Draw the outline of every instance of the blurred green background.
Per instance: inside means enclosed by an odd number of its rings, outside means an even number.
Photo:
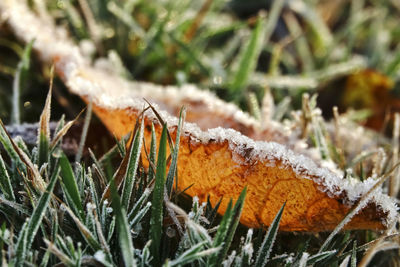
[[[400,49],[399,48],[400,30],[398,26],[400,7],[399,1],[378,1],[354,0],[319,1],[313,0],[272,1],[208,0],[201,1],[81,0],[46,1],[49,12],[59,25],[69,28],[73,37],[93,60],[108,56],[125,78],[162,84],[176,84],[193,83],[213,91],[222,99],[235,102],[242,108],[256,117],[266,90],[270,90],[274,96],[275,101],[287,106],[285,113],[300,107],[302,92],[319,93],[318,103],[328,118],[334,105],[342,111],[352,108],[363,110],[362,117],[369,127],[381,129],[384,116],[398,110]],[[10,124],[11,117],[14,76],[23,57],[24,45],[17,41],[4,22],[0,27],[0,117]],[[23,80],[20,85],[20,104],[22,121],[36,121],[40,113],[48,86],[49,68],[40,64],[33,53],[30,58],[29,68],[23,69]],[[53,113],[58,117],[64,112],[70,118],[82,108],[79,101],[72,100],[62,84],[56,80],[55,95],[57,102]]]

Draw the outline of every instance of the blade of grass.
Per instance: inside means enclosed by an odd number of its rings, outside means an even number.
[[[214,238],[213,247],[218,247],[223,245],[225,236],[226,236],[229,230],[229,225],[232,218],[233,211],[232,206],[232,200],[230,200],[227,207],[223,217],[218,227],[218,230]],[[211,265],[215,264],[216,260],[216,257],[213,257],[209,259],[208,264]]]
[[[151,252],[153,256],[153,265],[161,265],[160,257],[161,239],[163,223],[163,208],[164,190],[166,170],[166,156],[167,134],[167,127],[164,123],[160,140],[159,147],[156,170],[155,179],[155,183],[153,191],[152,206],[151,210],[150,227],[150,237],[152,241],[150,248]]]
[[[28,222],[25,222],[22,227],[19,234],[17,242],[15,246],[15,258],[12,260],[14,264],[14,266],[23,266],[23,263],[25,259],[27,250],[26,251],[27,243],[27,232],[28,226],[27,228]]]
[[[12,201],[5,199],[1,196],[0,197],[0,204],[10,207],[13,212],[17,212],[23,214],[27,216],[30,216],[31,214],[31,210],[27,208],[22,204],[20,204],[14,201]],[[4,207],[3,207],[1,208],[6,208]]]
[[[14,148],[9,138],[8,139],[6,128],[0,127],[0,142],[3,146],[8,155],[16,166],[19,170],[24,171],[26,167],[20,158],[17,152]],[[0,124],[3,124],[1,120],[0,118]]]
[[[307,261],[309,257],[309,254],[307,252],[303,252],[299,262],[299,265],[297,266],[302,267],[306,267],[307,265]]]
[[[196,66],[201,73],[206,76],[209,76],[211,72],[209,67],[200,55],[202,55],[197,47],[191,46],[178,38],[171,32],[170,31],[169,36],[175,45],[176,44],[179,49],[177,51],[187,58],[191,65]]]
[[[77,226],[80,232],[87,243],[94,251],[101,250],[101,246],[100,244],[93,234],[75,214],[70,208],[59,200],[60,201],[62,206],[69,215],[73,220]]]
[[[221,247],[220,253],[216,254],[209,258],[207,265],[212,266],[221,266],[223,261],[227,254],[234,236],[241,214],[244,203],[245,195],[246,197],[247,188],[245,187],[242,191],[234,207],[232,209],[232,200],[229,201],[228,207],[224,215],[214,239],[213,247],[216,248]]]
[[[222,199],[221,197],[217,203],[216,203],[214,207],[212,207],[209,196],[208,195],[207,200],[206,214],[205,214],[207,219],[209,223],[208,226],[211,226],[216,218],[217,212],[222,201]]]
[[[128,221],[130,221],[131,222],[136,215],[137,214],[139,213],[142,208],[144,204],[147,200],[150,195],[151,192],[150,189],[145,189],[145,190],[138,200],[137,200],[129,213],[128,217]]]
[[[15,201],[15,197],[11,183],[10,177],[8,174],[5,164],[1,155],[0,153],[0,188],[3,193],[8,200]]]
[[[78,151],[75,158],[75,162],[80,162],[85,144],[89,126],[91,120],[92,112],[92,102],[91,100],[88,104],[85,118],[84,123],[82,130],[81,137],[78,149]]]
[[[243,51],[240,56],[239,65],[237,72],[233,75],[234,79],[230,88],[231,92],[235,94],[246,87],[250,76],[254,71],[257,65],[257,61],[264,45],[269,39],[274,30],[280,14],[283,7],[284,1],[282,0],[278,0],[273,2],[272,8],[267,20],[263,16],[259,16],[257,21],[257,25],[253,31],[250,39],[248,44],[243,47]]]
[[[229,89],[233,94],[237,94],[246,87],[249,78],[251,74],[256,68],[257,60],[262,50],[263,44],[265,37],[266,28],[267,24],[265,18],[259,15],[256,26],[252,33],[249,41],[247,45],[242,48],[243,50],[240,55],[239,63],[239,67],[237,71],[233,75],[234,79]],[[278,2],[283,2],[281,1],[275,1]]]
[[[148,203],[136,213],[134,214],[135,216],[129,222],[129,223],[132,229],[133,228],[140,222],[150,209],[151,208],[151,204],[150,202],[146,202]]]
[[[13,82],[13,98],[12,96],[13,101],[11,117],[11,123],[16,124],[20,124],[20,93],[22,89],[25,85],[24,85],[27,74],[29,70],[30,64],[30,56],[34,40],[31,40],[26,46],[23,53],[21,60],[18,64],[17,68]]]
[[[124,153],[123,154],[123,158],[118,168],[109,184],[105,189],[102,196],[101,202],[110,197],[110,183],[114,182],[119,190],[121,183],[125,181],[127,174],[130,170],[128,169],[135,165],[134,162],[130,162],[131,160],[131,154],[133,147],[133,142],[139,127],[138,119],[135,124],[134,129],[129,136],[126,146],[123,146]],[[138,140],[140,147],[142,143],[142,139]],[[141,159],[140,158],[140,153],[138,153],[137,160]],[[124,138],[120,141],[125,143]],[[145,112],[146,108],[141,113]],[[139,118],[142,116],[140,114]],[[141,131],[143,131],[143,126]],[[132,163],[134,165],[129,165]],[[143,136],[143,133],[140,134]],[[117,144],[119,144],[118,142],[117,140]],[[141,147],[140,150],[141,153]],[[143,124],[143,120],[142,123]]]
[[[26,247],[28,251],[29,250],[32,244],[38,230],[42,223],[41,223],[45,214],[47,208],[50,202],[51,196],[52,193],[58,178],[59,172],[60,171],[59,167],[59,165],[53,173],[49,183],[45,191],[40,198],[35,208],[29,221],[28,227],[27,230],[27,243]]]
[[[118,194],[116,185],[113,180],[110,185],[111,187],[112,201],[112,205],[113,209],[116,219],[116,224],[118,236],[119,245],[121,249],[121,253],[124,261],[125,266],[136,266],[136,262],[134,258],[134,249],[127,216],[125,208],[122,204],[120,198]]]
[[[202,250],[202,249],[206,243],[206,241],[197,244],[193,246],[187,250],[176,259],[172,261],[168,262],[167,262],[162,266],[183,266],[192,262],[200,259],[203,257],[209,257],[209,256],[217,254],[219,252],[220,248],[212,248],[204,250]]]
[[[302,17],[310,27],[315,36],[316,41],[315,42],[316,50],[317,54],[324,55],[327,49],[333,41],[332,33],[320,15],[317,11],[315,7],[311,6],[311,4],[307,2],[298,0],[288,2],[290,8]]]
[[[160,19],[155,22],[147,32],[144,39],[147,43],[145,47],[140,53],[135,63],[131,69],[132,76],[135,78],[140,74],[145,67],[148,56],[151,52],[155,50],[155,48],[158,44],[162,42],[161,40],[165,32],[165,29],[170,19],[171,12],[168,8],[166,15]]]
[[[259,101],[258,102],[257,96],[254,92],[250,92],[247,96],[248,108],[249,106],[250,113],[256,120],[261,121],[262,116],[261,113]]]
[[[110,189],[111,183],[115,183],[118,189],[124,180],[126,176],[130,159],[130,151],[125,151],[128,153],[124,153],[123,159],[122,160],[117,170],[113,176],[109,183],[105,189],[102,196],[101,201],[102,202],[111,197]],[[134,137],[134,131],[133,131],[130,136],[128,142],[130,148],[132,144]]]
[[[143,118],[140,125],[140,129],[136,131],[133,142],[130,144],[129,153],[129,161],[128,166],[125,177],[122,192],[122,204],[125,208],[129,208],[130,204],[130,200],[132,195],[132,192],[135,181],[138,166],[142,148],[142,143],[144,131],[144,122]]]
[[[330,257],[336,253],[338,252],[335,250],[330,250],[332,251],[327,251],[319,253],[316,254],[309,257],[307,261],[308,266],[309,265],[312,265],[323,260],[328,258],[329,257]]]
[[[44,241],[47,247],[48,251],[49,251],[53,254],[63,263],[67,266],[75,266],[75,262],[73,260],[60,250],[59,250],[55,244],[46,239],[44,239]]]
[[[157,154],[156,147],[156,138],[154,124],[152,124],[151,136],[150,149],[150,156],[149,160],[150,164],[151,165],[155,166],[156,164],[156,152]],[[149,176],[149,183],[155,176],[155,169],[153,169],[150,165],[149,167],[149,173],[148,178]]]
[[[227,254],[233,239],[237,226],[238,226],[242,211],[247,191],[247,187],[245,187],[242,191],[238,199],[235,204],[233,211],[232,219],[230,223],[229,230],[224,241],[220,255],[218,259],[218,266],[221,266],[220,265],[225,258]]]
[[[111,158],[118,154],[118,145],[116,144],[99,159],[99,164],[102,166],[106,164],[107,162],[111,160]]]
[[[396,53],[393,58],[386,67],[384,73],[389,76],[394,78],[399,69],[400,65],[400,52],[396,52]]]
[[[55,136],[51,142],[50,147],[50,151],[54,150],[54,149],[65,134],[66,134],[73,124],[75,124],[80,116],[83,112],[85,110],[82,110],[75,118],[74,120],[70,121],[64,125],[56,132]]]
[[[295,38],[294,43],[297,53],[301,59],[303,72],[307,73],[314,69],[313,55],[310,50],[309,45],[303,31],[302,27],[297,19],[293,13],[286,12],[283,17],[292,37]]]
[[[21,150],[13,140],[6,130],[6,129],[3,123],[0,118],[0,128],[2,128],[0,134],[3,140],[0,140],[7,149],[7,152],[11,152],[10,156],[14,159],[15,155],[17,156],[17,162],[22,162],[24,165],[18,164],[17,166],[27,170],[28,178],[31,180],[34,187],[41,191],[45,191],[45,183],[40,174],[37,168],[33,163],[29,157]]]
[[[350,256],[348,256],[340,263],[339,267],[347,267],[350,260]]]
[[[179,150],[180,134],[185,115],[185,109],[181,107],[180,113],[176,136],[175,145],[173,149],[172,156],[171,164],[170,165],[167,176],[166,183],[167,192],[168,196],[170,196],[172,191],[173,183],[177,168],[178,152]]]
[[[136,22],[131,14],[126,12],[126,10],[119,7],[116,3],[111,1],[107,4],[107,8],[110,13],[112,14],[129,28],[131,32],[143,39],[146,37],[146,33],[139,23]]]
[[[350,264],[351,262],[351,267],[356,267],[357,265],[357,254],[356,256],[357,248],[357,241],[355,240],[353,244],[351,259]]]
[[[59,161],[61,168],[61,175],[64,186],[65,191],[68,195],[73,203],[73,205],[77,208],[78,216],[81,218],[85,217],[84,216],[84,209],[83,211],[82,201],[80,196],[76,179],[73,171],[69,161],[65,154],[63,152],[59,160]]]
[[[254,266],[260,267],[261,266],[265,266],[268,260],[271,251],[273,246],[274,241],[275,241],[281,218],[286,202],[285,202],[275,217],[270,227],[269,228],[267,233],[261,246],[260,246]]]
[[[254,249],[254,245],[252,241],[253,233],[253,229],[249,229],[246,236],[245,240],[241,248],[241,263],[240,265],[241,267],[250,266],[252,259]]]

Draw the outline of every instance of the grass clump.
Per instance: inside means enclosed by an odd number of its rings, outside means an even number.
[[[142,154],[143,122],[139,120],[130,136],[121,147],[121,157],[111,177],[103,171],[111,161],[97,160],[92,152],[93,164],[86,167],[83,163],[71,162],[62,150],[60,141],[69,125],[60,121],[52,140],[46,132],[49,127],[50,106],[50,93],[39,126],[37,146],[29,147],[20,138],[17,142],[11,138],[3,124],[0,130],[3,157],[0,157],[1,184],[0,209],[3,215],[0,237],[0,246],[3,263],[18,266],[49,266],[59,264],[70,266],[183,266],[253,266],[264,266],[269,262],[273,264],[295,264],[300,266],[342,261],[344,253],[337,248],[338,244],[330,244],[313,255],[300,248],[296,253],[271,256],[284,206],[280,210],[267,233],[253,237],[254,230],[249,229],[243,238],[237,236],[246,229],[240,225],[238,234],[239,220],[246,193],[245,188],[235,204],[232,199],[222,219],[214,220],[218,205],[213,208],[209,202],[201,204],[196,197],[192,201],[192,206],[187,213],[180,205],[187,206],[172,185],[176,171],[167,168],[168,127],[164,125],[159,145],[152,140],[150,156]],[[170,168],[176,168],[177,152],[180,144],[176,142],[172,151]],[[363,247],[355,247],[348,252],[355,256],[355,251]],[[147,160],[149,168],[144,167]]]

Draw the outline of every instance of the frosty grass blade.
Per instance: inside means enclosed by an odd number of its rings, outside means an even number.
[[[168,125],[171,136],[175,138],[178,120],[173,114],[177,114],[183,104],[187,107],[186,121],[194,123],[185,123],[182,132],[178,162],[179,189],[186,188],[193,184],[186,192],[192,196],[198,195],[204,201],[209,194],[211,202],[215,205],[223,195],[219,212],[224,213],[230,198],[237,199],[243,188],[247,185],[248,191],[241,219],[242,223],[251,227],[268,226],[282,205],[286,200],[286,207],[280,223],[280,231],[328,231],[334,229],[355,202],[375,184],[376,180],[370,177],[363,182],[342,178],[340,172],[322,167],[320,162],[311,159],[305,155],[310,154],[286,133],[278,122],[273,122],[263,129],[258,122],[232,104],[224,102],[209,92],[200,90],[192,85],[185,85],[179,88],[171,86],[164,87],[149,83],[128,81],[113,73],[113,65],[106,59],[99,59],[92,65],[83,50],[69,38],[66,30],[57,26],[47,18],[40,18],[26,6],[26,2],[19,0],[1,0],[0,5],[0,21],[4,20],[21,40],[27,43],[35,38],[33,47],[44,63],[55,63],[55,70],[71,91],[80,96],[87,102],[93,100],[93,110],[113,134],[120,138],[131,130],[138,115],[147,105],[144,98],[152,102]],[[397,217],[397,208],[393,201],[379,189],[363,209],[344,227],[348,229],[382,229],[391,224]],[[150,144],[151,130],[151,123],[155,123],[158,139],[162,128],[152,111],[148,109],[145,113],[145,141]]]

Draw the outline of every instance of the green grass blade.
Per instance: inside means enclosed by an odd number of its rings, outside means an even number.
[[[82,202],[79,192],[77,182],[73,171],[68,159],[64,153],[63,153],[59,161],[60,162],[61,170],[61,175],[64,186],[65,191],[68,195],[76,208],[77,208],[79,213],[79,217],[83,217],[84,213],[83,209]]]
[[[5,129],[5,127],[0,127],[0,142],[3,146],[5,150],[9,156],[12,160],[12,161],[16,166],[16,167],[22,171],[26,171],[26,167],[19,155],[17,151],[15,149]],[[0,118],[0,124],[3,125],[3,124]]]
[[[127,26],[130,30],[132,32],[136,35],[140,37],[141,39],[145,38],[146,34],[144,30],[141,26],[141,25],[136,22],[133,16],[124,9],[120,8],[115,2],[110,1],[107,6],[108,11],[112,14],[119,20]]]
[[[314,45],[316,46],[316,50],[321,54],[325,53],[327,49],[333,42],[333,38],[331,32],[329,28],[324,21],[315,7],[311,6],[310,2],[300,1],[290,1],[288,6],[294,11],[301,17],[303,18],[310,28],[311,32],[314,34]]]
[[[254,246],[252,242],[253,230],[254,229],[249,229],[247,233],[246,238],[243,245],[242,244],[241,252],[241,256],[242,260],[240,266],[250,266],[252,260],[253,252],[253,246]]]
[[[127,139],[123,138],[118,141],[119,140],[115,138],[116,144],[121,157],[124,158],[126,153],[126,147],[125,142],[126,144],[126,140]]]
[[[131,228],[135,227],[144,217],[150,209],[151,208],[151,204],[152,203],[148,202],[147,203],[139,212],[135,213],[135,215],[132,220],[129,221]]]
[[[59,167],[57,167],[55,171],[53,173],[49,183],[45,191],[40,198],[35,208],[29,221],[27,233],[27,250],[29,250],[31,245],[33,242],[35,236],[41,224],[43,218],[45,214],[47,208],[50,202],[51,195],[58,178],[59,172]]]
[[[156,142],[156,138],[154,125],[152,124],[151,138],[150,149],[150,157],[149,155],[150,164],[156,165],[156,155],[157,151]],[[155,176],[155,171],[150,165],[149,170],[149,180],[152,180]]]
[[[69,256],[64,253],[53,243],[46,239],[44,239],[44,243],[46,244],[48,251],[49,251],[57,257],[61,262],[67,266],[76,266],[76,264]]]
[[[116,225],[118,236],[118,240],[125,266],[136,266],[136,262],[134,258],[134,249],[127,216],[125,208],[121,203],[121,200],[118,194],[114,181],[112,181],[110,185],[111,186],[112,204],[113,209],[116,219]]]
[[[134,65],[132,66],[131,71],[134,78],[138,77],[146,66],[148,58],[150,53],[155,50],[156,46],[160,43],[165,31],[166,26],[169,20],[170,15],[171,11],[170,13],[169,9],[167,15],[162,19],[155,22],[147,32],[145,39],[147,43],[146,47],[141,51]]]
[[[39,266],[40,267],[44,267],[48,266],[50,258],[50,254],[51,255],[49,250],[47,250],[45,254],[44,254],[42,259],[41,257],[41,262]]]
[[[222,262],[226,256],[230,246],[239,221],[244,202],[244,199],[248,188],[244,188],[239,197],[234,207],[232,209],[232,201],[231,199],[223,217],[221,221],[214,239],[213,246],[215,248],[221,248],[219,253],[210,257],[207,263],[208,266],[221,266]]]
[[[166,156],[167,134],[167,126],[164,124],[160,140],[157,162],[155,178],[155,183],[153,191],[152,205],[150,223],[150,238],[152,241],[150,249],[153,256],[153,265],[160,265],[160,257],[161,239],[163,223],[163,208],[164,190],[166,170]]]
[[[178,153],[179,151],[180,133],[182,128],[182,124],[184,119],[184,113],[185,111],[183,107],[180,112],[179,120],[177,130],[175,145],[173,149],[172,156],[171,164],[170,165],[167,176],[166,183],[167,192],[168,196],[170,196],[172,191],[173,183],[177,168]]]
[[[179,52],[186,57],[190,64],[194,66],[197,66],[198,70],[204,75],[209,76],[211,72],[208,66],[203,61],[201,56],[199,55],[201,54],[198,50],[200,49],[195,49],[195,47],[191,46],[180,40],[172,33],[170,33],[169,36],[174,43],[179,47]]]
[[[13,95],[12,100],[13,106],[12,104],[11,122],[14,124],[20,124],[20,94],[22,89],[25,85],[26,76],[29,70],[30,64],[30,57],[34,40],[31,40],[26,46],[23,53],[21,60],[18,64],[13,83]]]
[[[96,188],[96,187],[93,180],[91,169],[89,169],[89,171],[87,175],[87,180],[89,184],[91,199],[92,197],[92,203],[93,201],[96,207],[96,211],[98,215],[101,214],[101,206]]]
[[[38,154],[37,163],[39,168],[45,163],[47,163],[49,159],[49,140],[45,134],[41,131],[38,137]]]
[[[89,34],[85,26],[85,23],[80,15],[78,10],[74,7],[70,1],[66,1],[62,9],[64,15],[68,21],[70,25],[75,36],[82,39],[87,38],[88,38]]]
[[[397,52],[394,56],[394,58],[393,58],[385,69],[384,73],[390,77],[395,76],[399,69],[400,65],[400,52]]]
[[[118,154],[118,145],[116,144],[99,159],[99,163],[101,167],[105,167],[103,166],[107,164],[107,162],[109,162],[114,157]]]
[[[135,203],[130,212],[128,216],[128,220],[131,222],[136,215],[137,214],[138,214],[143,207],[143,205],[147,200],[150,195],[151,191],[148,189],[146,189],[142,194],[138,200]]]
[[[233,211],[232,208],[232,200],[230,200],[227,207],[223,217],[219,225],[218,230],[214,239],[213,246],[214,247],[218,247],[222,245],[227,234],[229,229],[229,225],[232,218]],[[216,260],[215,257],[210,259],[209,264],[209,265],[213,265],[213,262]]]
[[[15,200],[15,196],[12,187],[10,177],[8,174],[5,164],[1,155],[0,153],[0,188],[3,193],[8,200],[16,201]]]
[[[22,227],[19,234],[15,249],[15,253],[14,266],[23,266],[23,263],[25,259],[27,250],[26,251],[27,243],[27,236],[28,222],[25,222]]]
[[[216,218],[217,212],[222,201],[222,199],[221,197],[217,203],[216,203],[214,207],[212,207],[209,196],[208,196],[207,200],[206,213],[205,215],[210,224],[207,225],[211,226]]]
[[[224,239],[224,242],[221,250],[218,256],[217,266],[221,266],[223,261],[228,253],[228,251],[230,247],[239,222],[243,207],[245,198],[247,191],[247,187],[245,187],[242,191],[239,197],[234,206],[232,216],[228,230],[228,231]]]
[[[31,210],[26,207],[25,205],[17,203],[18,202],[8,200],[3,198],[4,197],[0,196],[0,203],[2,207],[3,208],[7,208],[4,206],[8,206],[11,213],[12,212],[16,212],[29,216],[31,215]],[[4,211],[3,212],[4,214]]]
[[[4,144],[9,148],[8,146],[11,145],[10,151],[13,156],[9,155],[13,158],[15,152],[18,158],[17,163],[17,167],[22,167],[23,170],[27,170],[27,176],[32,182],[35,188],[40,191],[44,191],[46,185],[39,172],[36,165],[33,164],[33,163],[26,153],[20,148],[18,146],[13,140],[6,130],[6,129],[0,118],[0,129],[1,127],[0,134],[1,139],[5,139],[3,144]]]
[[[357,265],[357,254],[356,256],[357,248],[357,241],[355,240],[353,244],[351,259],[350,263],[351,265],[351,267],[356,267]]]
[[[319,253],[316,254],[309,257],[307,261],[307,264],[310,265],[314,264],[323,260],[338,252],[335,250],[330,250],[332,251],[327,251]]]
[[[64,204],[62,204],[66,211],[73,220],[77,226],[80,232],[87,243],[94,251],[100,250],[101,249],[101,245],[100,244],[93,234],[75,214],[69,207]]]
[[[265,266],[267,262],[274,242],[276,237],[280,222],[286,202],[285,202],[275,217],[270,227],[258,252],[257,258],[254,266]]]
[[[107,184],[108,180],[107,176],[102,167],[102,166],[91,149],[89,147],[88,149],[90,156],[91,160],[92,158],[93,163],[92,167],[99,176],[102,181],[102,183]]]
[[[128,166],[125,177],[124,182],[122,194],[122,205],[127,209],[130,205],[130,201],[132,194],[133,187],[135,182],[136,174],[138,166],[141,153],[143,136],[144,132],[144,121],[142,120],[140,127],[140,129],[136,131],[135,136],[130,148],[129,155],[129,161]]]
[[[255,28],[252,33],[251,37],[247,45],[243,47],[243,51],[240,56],[239,63],[239,67],[237,71],[233,75],[234,79],[230,87],[231,93],[237,94],[246,87],[249,78],[251,74],[256,68],[257,60],[261,52],[263,43],[265,36],[266,27],[266,23],[265,18],[259,17]]]
[[[110,224],[109,223],[109,228],[107,234],[107,242],[109,243],[113,236],[113,235],[115,228],[116,221],[115,217],[113,217]]]
[[[80,162],[85,144],[91,118],[92,114],[92,102],[91,100],[88,104],[85,118],[84,123],[82,130],[80,142],[79,144],[78,151],[76,154],[75,158],[75,162]]]
[[[165,264],[164,266],[183,266],[192,262],[200,259],[203,257],[208,257],[212,255],[215,255],[219,250],[219,248],[211,248],[207,250],[202,250],[204,246],[207,242],[205,241],[203,242],[197,243],[197,244],[188,249],[176,259]]]

